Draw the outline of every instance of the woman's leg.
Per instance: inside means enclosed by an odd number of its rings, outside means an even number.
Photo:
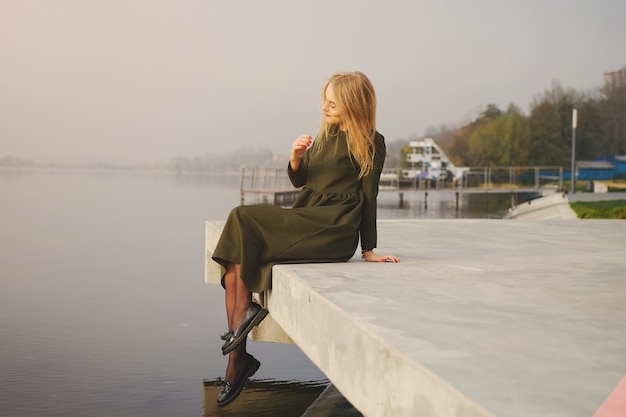
[[[228,264],[228,267],[225,275],[226,301],[225,299],[229,329],[235,330],[243,320],[251,300],[252,293],[248,290],[240,276],[240,264]],[[234,382],[237,376],[246,363],[246,340],[244,339],[234,350],[229,353],[229,359],[225,379],[230,382]]]
[[[235,300],[236,290],[236,279],[235,264],[229,262],[226,272],[224,276],[225,298],[225,303],[228,329],[235,331],[231,324],[234,311]]]
[[[225,291],[225,302],[228,326],[229,329],[234,331],[242,321],[246,313],[248,307],[251,301],[252,293],[248,290],[240,276],[240,264],[229,263],[224,277]]]

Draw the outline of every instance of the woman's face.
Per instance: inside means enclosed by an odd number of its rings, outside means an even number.
[[[329,84],[325,92],[325,100],[322,109],[327,121],[329,124],[338,125],[341,127],[342,121],[343,121],[335,100],[334,92],[331,84]]]

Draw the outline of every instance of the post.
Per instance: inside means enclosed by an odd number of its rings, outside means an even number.
[[[488,169],[485,165],[484,170],[484,188],[487,189],[488,173]]]
[[[244,185],[245,167],[242,165],[240,168],[240,204],[243,205],[245,204],[245,198]]]
[[[535,190],[539,191],[539,180],[540,168],[538,167],[536,167],[534,168],[535,172]]]
[[[571,193],[574,194],[575,192],[576,179],[575,166],[575,136],[577,124],[577,111],[574,107],[572,117],[572,143],[571,166]]]

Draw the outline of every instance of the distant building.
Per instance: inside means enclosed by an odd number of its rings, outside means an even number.
[[[616,169],[615,165],[608,161],[576,161],[577,173],[577,180],[608,180],[613,179]]]
[[[615,156],[613,162],[615,166],[615,174],[618,175],[622,176],[626,176],[626,155],[621,155],[623,156]]]
[[[453,180],[456,181],[462,179],[464,174],[470,169],[463,167],[455,167],[453,163],[449,160],[442,148],[431,138],[427,138],[417,141],[410,141],[409,145],[412,149],[411,153],[407,154],[407,162],[412,168],[402,170],[402,178],[407,179],[416,179],[445,180],[449,171],[453,176]]]
[[[626,68],[617,71],[605,72],[604,75],[604,86],[612,85],[617,84],[617,83],[626,79]]]

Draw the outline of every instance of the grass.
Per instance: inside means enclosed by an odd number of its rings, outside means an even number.
[[[583,219],[626,219],[626,200],[606,200],[608,201],[586,202],[574,202],[570,204],[571,208],[576,212],[578,218]]]

